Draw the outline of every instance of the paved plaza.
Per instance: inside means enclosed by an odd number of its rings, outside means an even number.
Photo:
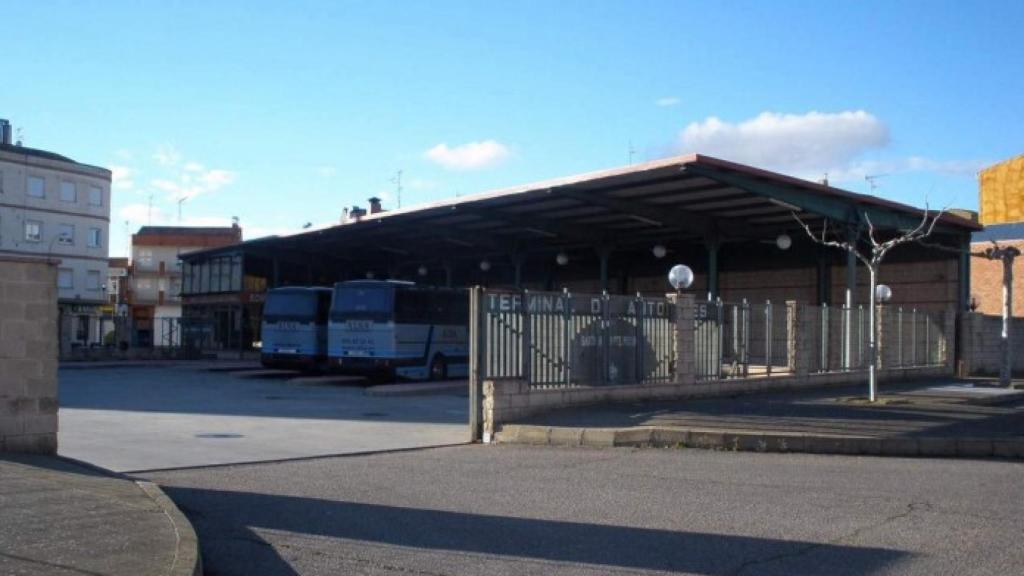
[[[200,370],[185,363],[158,367],[112,368],[60,371],[60,454],[119,472],[368,452],[453,444],[467,441],[468,399],[457,392],[419,397],[386,397],[366,395],[365,387],[290,383],[286,378],[236,378],[229,373]]]

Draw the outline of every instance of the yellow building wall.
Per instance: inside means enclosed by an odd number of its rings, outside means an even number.
[[[980,222],[986,225],[993,224],[1019,222],[1024,221],[1024,154],[1017,157],[992,166],[981,171],[980,176]]]

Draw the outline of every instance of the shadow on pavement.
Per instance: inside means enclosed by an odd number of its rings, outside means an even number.
[[[639,426],[674,426],[678,427],[754,429],[769,431],[844,434],[872,436],[985,436],[1000,437],[1019,435],[1024,418],[1019,405],[994,407],[969,405],[965,403],[909,403],[881,406],[838,402],[838,398],[863,396],[862,386],[826,390],[716,398],[599,405],[551,412],[523,419],[520,423],[554,426],[620,428]],[[896,394],[922,386],[911,384],[885,387],[882,394]]]
[[[365,395],[365,386],[313,386],[293,384],[281,379],[239,379],[224,373],[214,373],[198,370],[174,370],[155,368],[118,369],[107,369],[59,371],[60,405],[62,409],[76,409],[210,415],[390,422],[410,422],[440,424],[464,424],[468,417],[468,404],[465,397],[441,395],[425,397],[373,397]]]
[[[630,569],[673,571],[712,575],[733,574],[748,565],[779,562],[813,553],[815,569],[828,573],[870,574],[911,556],[909,552],[835,544],[526,518],[509,517],[285,496],[163,486],[166,492],[194,523],[202,546],[204,562],[212,574],[297,574],[272,546],[249,528],[264,529],[416,549],[488,555],[544,561],[587,564]]]

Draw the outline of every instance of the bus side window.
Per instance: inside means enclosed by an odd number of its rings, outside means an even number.
[[[429,292],[415,289],[402,289],[395,292],[395,321],[399,323],[415,324],[426,323],[430,323],[430,303]]]

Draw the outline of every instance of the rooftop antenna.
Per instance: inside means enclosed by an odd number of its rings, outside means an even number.
[[[151,191],[148,196],[147,222],[147,225],[152,225],[152,218],[153,198],[153,194]]]
[[[633,165],[633,158],[636,152],[634,148],[631,139],[628,144],[628,153],[629,165]]]
[[[15,145],[19,147],[23,145],[23,131],[22,127],[18,127],[17,129],[16,127],[16,140]]]
[[[396,185],[397,208],[401,208],[401,198],[402,186],[401,181],[403,170],[399,169],[396,174],[390,181]]]
[[[881,173],[883,174],[865,175],[864,179],[868,182],[870,193],[873,195],[876,189],[880,186],[875,182],[879,179],[890,175],[886,173]]]
[[[132,238],[131,232],[130,220],[124,220],[126,241],[127,248],[126,246],[127,253],[129,257],[131,256]]]

